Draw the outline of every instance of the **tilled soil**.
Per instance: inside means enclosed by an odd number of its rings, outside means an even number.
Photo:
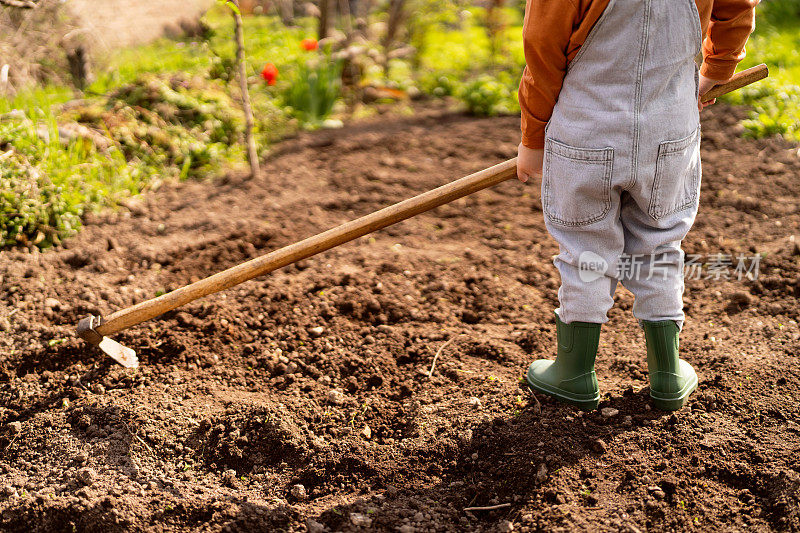
[[[780,140],[739,139],[740,110],[716,105],[704,119],[704,179],[699,219],[684,245],[688,254],[734,256],[730,269],[704,268],[700,279],[687,281],[683,356],[697,368],[701,384],[686,408],[674,414],[650,409],[643,337],[631,313],[632,296],[621,287],[603,332],[597,370],[603,393],[601,410],[585,414],[530,393],[519,380],[531,359],[553,356],[558,275],[551,261],[557,247],[544,228],[537,184],[506,183],[183,308],[115,337],[139,352],[139,370],[125,370],[72,336],[75,323],[89,312],[106,314],[515,155],[519,118],[478,119],[426,108],[411,118],[386,117],[304,136],[280,144],[257,180],[231,175],[212,182],[171,184],[113,214],[91,217],[85,230],[62,249],[44,253],[0,252],[0,530],[13,531],[331,530],[441,531],[472,530],[800,530],[800,330],[800,250],[791,235],[800,233],[800,159],[797,147]],[[738,254],[763,256],[757,280],[736,276]]]

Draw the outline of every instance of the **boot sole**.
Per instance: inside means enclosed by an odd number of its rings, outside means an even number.
[[[600,396],[599,389],[594,395],[588,394],[575,394],[565,390],[557,388],[545,383],[536,380],[526,373],[526,382],[528,386],[537,391],[548,395],[555,398],[561,402],[570,404],[575,406],[582,410],[588,411],[595,410],[599,404]]]
[[[651,389],[650,395],[656,408],[667,411],[675,411],[681,409],[692,392],[696,390],[698,383],[696,375],[693,380],[686,385],[683,390],[673,394],[664,394],[654,393]]]

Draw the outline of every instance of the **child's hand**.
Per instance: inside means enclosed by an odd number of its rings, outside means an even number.
[[[727,80],[714,80],[706,77],[701,74],[699,77],[699,89],[698,110],[701,111],[706,107],[715,103],[717,99],[713,99],[705,101],[702,100],[703,95],[716,86],[726,82]]]
[[[544,149],[532,149],[527,147],[520,143],[518,147],[517,172],[518,179],[524,183],[530,178],[540,176],[542,172]]]

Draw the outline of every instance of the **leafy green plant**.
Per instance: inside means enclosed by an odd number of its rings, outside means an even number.
[[[57,242],[59,237],[67,236],[79,226],[80,207],[76,206],[69,206],[60,196],[62,189],[54,184],[29,165],[18,153],[7,157],[0,169],[0,246],[30,243],[43,246]]]
[[[459,99],[465,103],[468,111],[473,114],[483,116],[492,116],[500,114],[511,114],[519,111],[516,86],[510,74],[502,72],[496,76],[483,75],[463,86],[458,95]]]
[[[754,103],[754,109],[749,119],[742,122],[750,137],[764,137],[778,134],[794,140],[800,140],[800,105],[797,100],[800,95],[800,86],[790,86],[781,91],[775,91],[768,97],[761,98]]]
[[[26,111],[20,110],[0,121],[0,248],[13,245],[46,247],[58,243],[80,228],[80,218],[85,212],[112,205],[120,198],[141,192],[164,178],[202,178],[241,158],[243,122],[231,99],[219,83],[176,75],[167,77],[147,75],[104,96],[73,103],[61,111],[56,107],[45,110],[38,100],[31,100]],[[260,95],[253,100],[258,118],[259,141],[265,146],[293,127],[291,119],[270,98]],[[65,136],[62,130],[83,132],[77,136]]]
[[[317,54],[309,60],[300,62],[282,96],[284,103],[290,108],[288,112],[310,126],[318,125],[329,116],[340,94],[342,64],[340,60],[333,59],[329,53]]]
[[[100,204],[106,205],[115,199],[136,190],[138,167],[128,165],[121,153],[114,146],[103,152],[84,139],[75,139],[63,144],[53,117],[38,125],[23,115],[20,119],[0,121],[0,248],[17,245],[46,248],[73,234],[80,226],[80,218],[84,212]]]
[[[428,73],[420,77],[419,86],[422,91],[427,94],[439,98],[449,96],[456,96],[461,89],[461,85],[456,74],[434,73]]]

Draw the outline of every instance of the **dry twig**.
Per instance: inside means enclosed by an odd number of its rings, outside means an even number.
[[[429,379],[432,376],[438,358],[446,347],[452,343],[456,338],[465,334],[456,334],[443,344],[437,351],[433,359],[428,375]]]
[[[505,503],[489,506],[469,507],[462,509],[465,511],[488,511],[506,508],[511,506],[511,503]]]
[[[540,414],[542,409],[541,404],[535,394],[533,390],[530,386],[526,384],[525,388],[529,393],[531,397],[535,403],[533,407],[533,410],[534,414]]]
[[[138,434],[132,431],[128,424],[124,421],[122,421],[123,424],[131,436],[132,436],[136,439],[147,448],[151,454],[155,455],[155,453],[153,449],[149,446],[147,442],[142,439]]]

